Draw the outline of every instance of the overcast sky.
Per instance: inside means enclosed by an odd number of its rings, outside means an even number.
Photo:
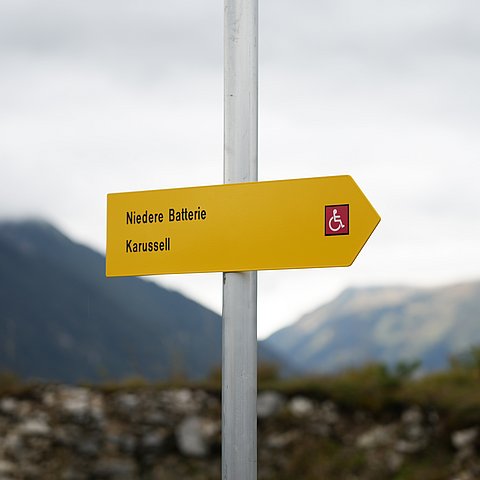
[[[313,0],[260,0],[259,131],[259,180],[351,174],[382,217],[381,223],[351,268],[260,272],[258,330],[261,338],[332,298],[345,287],[386,284],[435,285],[480,278],[480,187],[480,3],[476,0]],[[216,0],[166,2],[155,0],[1,0],[0,11],[0,217],[39,216],[55,224],[68,235],[104,253],[106,193],[113,192],[217,184],[223,182],[223,2]],[[222,292],[221,273],[149,277],[169,288],[174,288],[220,312]]]

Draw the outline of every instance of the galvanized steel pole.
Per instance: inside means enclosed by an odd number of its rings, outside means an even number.
[[[242,272],[238,273],[224,273],[223,304],[222,408],[222,480],[255,480],[257,476],[257,426],[256,407],[257,385],[257,272]],[[225,0],[224,49],[224,183],[233,183],[257,181],[258,119],[258,0]]]

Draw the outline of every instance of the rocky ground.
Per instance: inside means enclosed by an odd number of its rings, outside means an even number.
[[[0,396],[0,480],[35,479],[83,480],[92,479],[220,479],[221,433],[221,405],[218,392],[210,393],[200,389],[159,389],[151,387],[109,390],[57,385],[41,385]],[[314,399],[299,395],[287,397],[275,391],[262,391],[258,398],[258,479],[346,479],[350,480],[419,479],[472,480],[480,478],[479,429],[477,425],[467,425],[462,429],[450,430],[439,412],[425,410],[412,405],[395,412],[376,416],[362,411],[344,411],[331,401]]]

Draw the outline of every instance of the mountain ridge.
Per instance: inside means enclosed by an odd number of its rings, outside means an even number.
[[[480,341],[480,281],[430,288],[417,288],[405,286],[354,288],[347,289],[332,301],[304,315],[295,323],[276,332],[266,339],[267,344],[289,358],[298,369],[310,372],[329,372],[371,361],[379,361],[390,365],[403,361],[420,360],[426,372],[447,367],[449,357]]]
[[[163,379],[181,374],[193,379],[204,377],[221,364],[221,319],[219,315],[179,293],[162,287],[150,281],[134,277],[105,278],[105,258],[90,248],[74,242],[46,221],[0,222],[0,369],[9,370],[23,377],[72,382],[83,380],[94,381],[123,378],[129,376],[143,376],[149,379]],[[260,343],[258,357],[271,360],[280,358]]]

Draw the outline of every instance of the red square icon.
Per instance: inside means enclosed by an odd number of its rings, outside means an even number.
[[[349,235],[349,204],[342,204],[340,205],[331,205],[325,206],[325,236],[344,235]]]

